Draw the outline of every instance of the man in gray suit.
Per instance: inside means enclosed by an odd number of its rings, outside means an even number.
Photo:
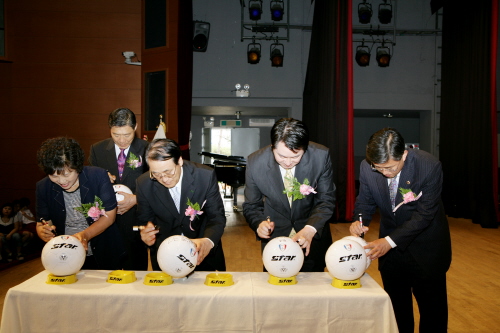
[[[305,259],[301,271],[324,271],[325,266],[325,254],[332,241],[329,225],[329,221],[333,214],[335,203],[335,186],[332,179],[332,166],[328,148],[319,144],[309,141],[309,134],[307,128],[303,122],[290,118],[283,118],[276,122],[271,131],[271,145],[263,148],[251,154],[248,158],[246,170],[245,199],[243,206],[243,213],[249,226],[255,231],[263,249],[270,239],[281,236],[289,236],[305,250]],[[287,194],[308,182],[310,187],[306,194],[296,192],[292,195]]]
[[[360,187],[355,206],[355,217],[362,213],[364,228],[357,220],[350,225],[351,235],[360,235],[367,232],[372,216],[378,207],[380,215],[380,238],[367,244],[365,248],[370,249],[368,256],[372,259],[379,259],[379,267],[384,287],[391,298],[400,333],[414,333],[414,325],[412,298],[412,292],[417,301],[420,313],[420,332],[447,332],[448,311],[447,307],[446,274],[451,262],[451,241],[448,223],[441,200],[442,178],[441,164],[435,157],[421,150],[405,149],[404,138],[393,128],[385,128],[371,135],[366,148],[366,158],[360,165]]]

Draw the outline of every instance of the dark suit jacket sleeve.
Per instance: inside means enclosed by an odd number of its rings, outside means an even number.
[[[136,196],[138,207],[137,213],[137,217],[139,225],[146,225],[148,221],[155,223],[155,214],[149,202],[148,197],[148,192],[150,192],[151,182],[149,178],[149,175],[145,173],[136,180]]]
[[[316,188],[317,194],[314,195],[314,206],[308,219],[307,220],[306,225],[310,225],[317,229],[317,237],[320,237],[324,226],[331,218],[333,214],[335,206],[335,186],[333,180],[333,172],[331,160],[328,151],[324,156],[324,163]]]
[[[203,236],[208,238],[213,241],[216,247],[223,234],[226,223],[225,210],[219,189],[215,171],[213,171],[209,181],[206,196],[206,201],[205,205],[202,209],[206,215],[207,221]]]
[[[47,188],[51,183],[47,176],[36,184],[36,210],[37,222],[40,218],[44,218],[46,220],[51,220],[52,218],[50,214],[50,210],[48,202],[50,199],[47,193]]]
[[[91,185],[91,190],[87,198],[82,198],[82,203],[93,202],[95,197],[98,196],[102,200],[105,211],[110,211],[116,208],[117,206],[116,196],[112,185],[109,181],[109,178],[106,171],[104,169],[96,167],[86,167],[85,169],[88,173],[89,181]]]
[[[95,150],[95,145],[91,145],[90,150],[88,161],[90,166],[97,166],[97,158]]]
[[[373,186],[370,186],[369,176],[372,176],[373,171],[367,162],[363,160],[360,166],[360,178],[359,193],[356,199],[353,220],[354,221],[358,220],[358,217],[361,212],[363,221],[364,226],[369,226],[373,215],[376,211],[377,205],[372,192],[375,190]],[[382,190],[377,188],[376,188],[376,190]]]
[[[247,222],[251,228],[256,232],[257,229],[260,223],[266,219],[264,215],[264,206],[263,195],[258,186],[254,178],[254,174],[258,168],[257,164],[257,160],[255,155],[250,155],[247,163],[245,177],[245,189],[244,193],[245,197],[245,200],[243,204],[243,213]]]

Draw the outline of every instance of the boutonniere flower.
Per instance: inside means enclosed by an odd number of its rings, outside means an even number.
[[[317,193],[313,187],[309,185],[309,181],[306,177],[302,185],[295,177],[292,179],[285,177],[287,180],[292,182],[292,186],[289,188],[284,190],[283,193],[287,195],[288,197],[292,197],[293,201],[300,199],[302,199],[306,196],[312,193],[316,194]]]
[[[399,188],[400,192],[401,193],[403,197],[403,201],[396,206],[393,210],[394,213],[398,208],[404,204],[414,201],[418,200],[422,195],[422,191],[417,195],[409,189],[407,189]]]
[[[82,204],[82,206],[73,208],[77,211],[82,213],[87,219],[87,217],[91,217],[94,221],[98,220],[101,216],[107,216],[104,209],[102,200],[97,196],[95,196],[94,201],[95,202],[90,203]]]
[[[190,216],[190,222],[191,222],[196,218],[194,217],[198,217],[198,215],[202,215],[203,213],[203,211],[201,210],[206,202],[206,200],[204,201],[202,206],[200,207],[199,203],[192,203],[188,197],[187,199],[187,203],[188,207],[185,212],[185,216]],[[190,223],[190,226],[189,226],[192,231],[194,231]]]
[[[142,156],[139,156],[139,158],[134,154],[131,152],[130,151],[130,155],[127,161],[129,167],[134,170],[139,167],[142,166]]]

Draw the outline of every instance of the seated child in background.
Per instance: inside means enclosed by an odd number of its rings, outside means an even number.
[[[21,253],[22,242],[21,241],[21,235],[17,231],[16,225],[14,222],[14,216],[12,204],[8,203],[3,205],[1,211],[0,228],[0,261],[2,258],[1,254],[3,250],[7,255],[7,261],[11,262],[13,259],[13,255],[11,247],[15,244],[17,248],[17,260],[23,260],[24,258]]]
[[[28,198],[22,198],[18,200],[19,206],[19,210],[15,217],[15,222],[18,230],[17,233],[21,234],[22,240],[22,245],[26,246],[34,236],[36,233],[36,219],[32,213],[29,209],[30,201]]]

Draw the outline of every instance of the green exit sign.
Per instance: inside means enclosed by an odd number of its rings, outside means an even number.
[[[241,120],[221,120],[220,122],[220,126],[223,127],[241,127]]]

